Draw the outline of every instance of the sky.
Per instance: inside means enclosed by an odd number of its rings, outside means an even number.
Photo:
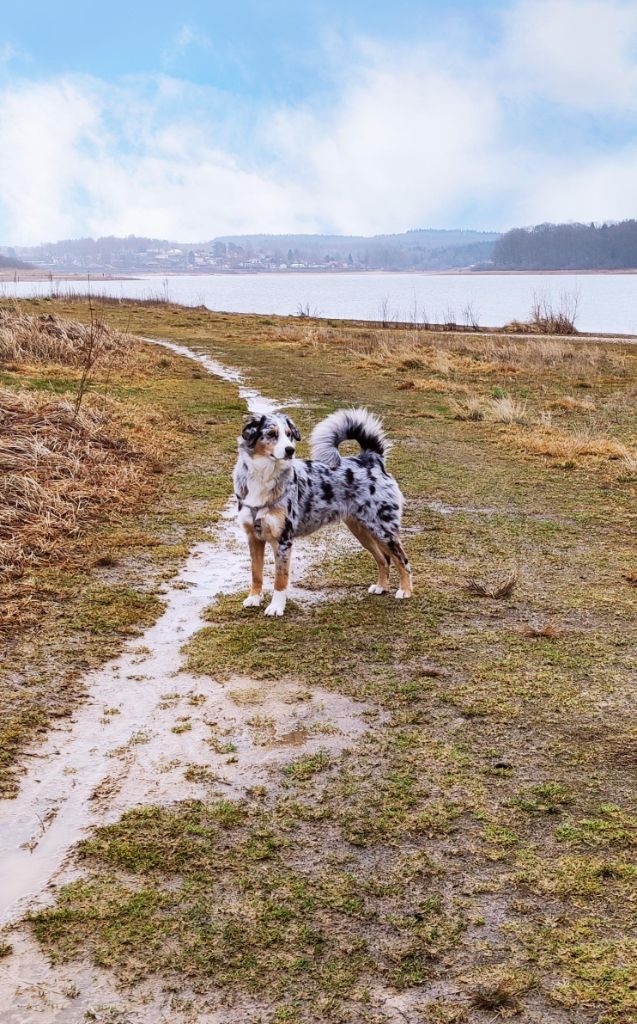
[[[382,233],[427,227],[496,230],[546,221],[615,220],[637,216],[637,0],[392,0],[279,0],[127,0],[88,5],[78,0],[30,0],[26,5],[0,0],[0,244],[30,244],[70,237],[137,234],[191,242],[223,234],[265,232]]]

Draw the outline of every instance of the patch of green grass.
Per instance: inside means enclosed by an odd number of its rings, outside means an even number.
[[[360,874],[327,865],[315,875],[288,864],[289,841],[277,820],[244,804],[190,802],[169,810],[150,808],[127,813],[117,824],[98,829],[94,838],[80,845],[80,854],[95,871],[90,881],[77,881],[61,890],[56,907],[36,912],[30,918],[35,934],[58,961],[89,951],[97,965],[114,969],[129,982],[154,971],[167,971],[228,989],[266,995],[285,1016],[290,1006],[298,1006],[304,1020],[342,1020],[342,1006],[364,1004],[364,982],[370,971],[378,971],[399,988],[419,984],[457,939],[464,926],[460,915],[449,915],[441,895],[431,892],[431,875],[421,878],[417,871],[384,876],[382,891],[408,900],[409,912],[384,907],[384,895],[373,895],[381,880],[376,872]],[[362,928],[372,922],[384,941],[369,945]],[[402,938],[396,931],[399,921],[405,923]]]
[[[324,771],[331,765],[331,759],[329,755],[326,751],[317,751],[316,753],[303,755],[295,760],[288,763],[284,768],[285,773],[291,780],[303,782],[320,772]]]
[[[637,1015],[637,942],[631,937],[601,938],[602,920],[594,917],[584,917],[576,923],[565,922],[556,925],[548,922],[527,936],[527,951],[531,963],[548,970],[562,969],[564,979],[551,989],[550,996],[554,1003],[575,1013],[585,1008],[604,1008],[596,1020],[605,1024],[627,1024]]]
[[[557,829],[556,834],[558,839],[569,844],[600,847],[628,847],[637,845],[637,816],[629,813],[620,807],[610,804],[599,806],[599,817],[591,817],[565,823]]]
[[[566,786],[560,783],[550,781],[530,787],[516,798],[515,802],[522,810],[530,813],[551,814],[561,813],[566,807],[573,803],[573,797]]]
[[[134,590],[129,587],[94,584],[85,590],[80,601],[71,606],[65,616],[67,626],[72,629],[86,631],[94,637],[103,635],[116,634],[127,636],[139,635],[144,627],[153,623],[163,607],[162,601],[154,595]]]

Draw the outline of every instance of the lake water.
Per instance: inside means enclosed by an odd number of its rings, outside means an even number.
[[[371,320],[427,320],[431,322],[466,322],[467,310],[483,326],[500,326],[513,319],[527,320],[535,294],[559,305],[562,295],[578,299],[577,327],[583,331],[637,334],[637,274],[523,275],[453,275],[418,273],[347,273],[300,273],[177,275],[166,278],[156,275],[143,275],[131,280],[109,281],[91,278],[91,292],[121,298],[144,298],[162,296],[186,305],[204,305],[216,311],[290,315],[302,308],[322,317]],[[87,290],[82,280],[47,282],[20,281],[0,283],[0,296],[64,295],[66,291]]]

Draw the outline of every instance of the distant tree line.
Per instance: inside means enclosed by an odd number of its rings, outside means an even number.
[[[508,270],[542,270],[627,269],[637,268],[637,220],[632,219],[617,223],[591,224],[578,223],[558,224],[545,223],[528,228],[516,228],[505,233],[494,243],[493,262],[496,268]]]
[[[31,265],[15,257],[11,256],[0,255],[0,269],[29,269]]]

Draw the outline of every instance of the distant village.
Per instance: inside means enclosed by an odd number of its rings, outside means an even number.
[[[27,265],[36,270],[53,274],[100,274],[117,275],[143,273],[279,272],[436,269],[452,267],[469,267],[490,258],[497,233],[422,229],[395,235],[360,236],[310,235],[255,235],[218,237],[210,241],[184,243],[139,236],[70,239],[32,246],[0,246],[0,262],[13,261],[13,266]]]
[[[251,246],[244,246],[231,242],[215,241],[208,246],[200,248],[176,245],[169,248],[158,246],[132,250],[127,246],[107,248],[81,247],[75,242],[64,248],[64,243],[56,243],[49,247],[0,247],[0,255],[6,258],[19,260],[33,268],[54,273],[77,273],[114,274],[144,272],[194,273],[199,272],[271,272],[312,270],[317,271],[366,269],[364,264],[350,253],[345,257],[328,254],[303,254],[294,249],[282,250],[276,248],[257,251]]]

